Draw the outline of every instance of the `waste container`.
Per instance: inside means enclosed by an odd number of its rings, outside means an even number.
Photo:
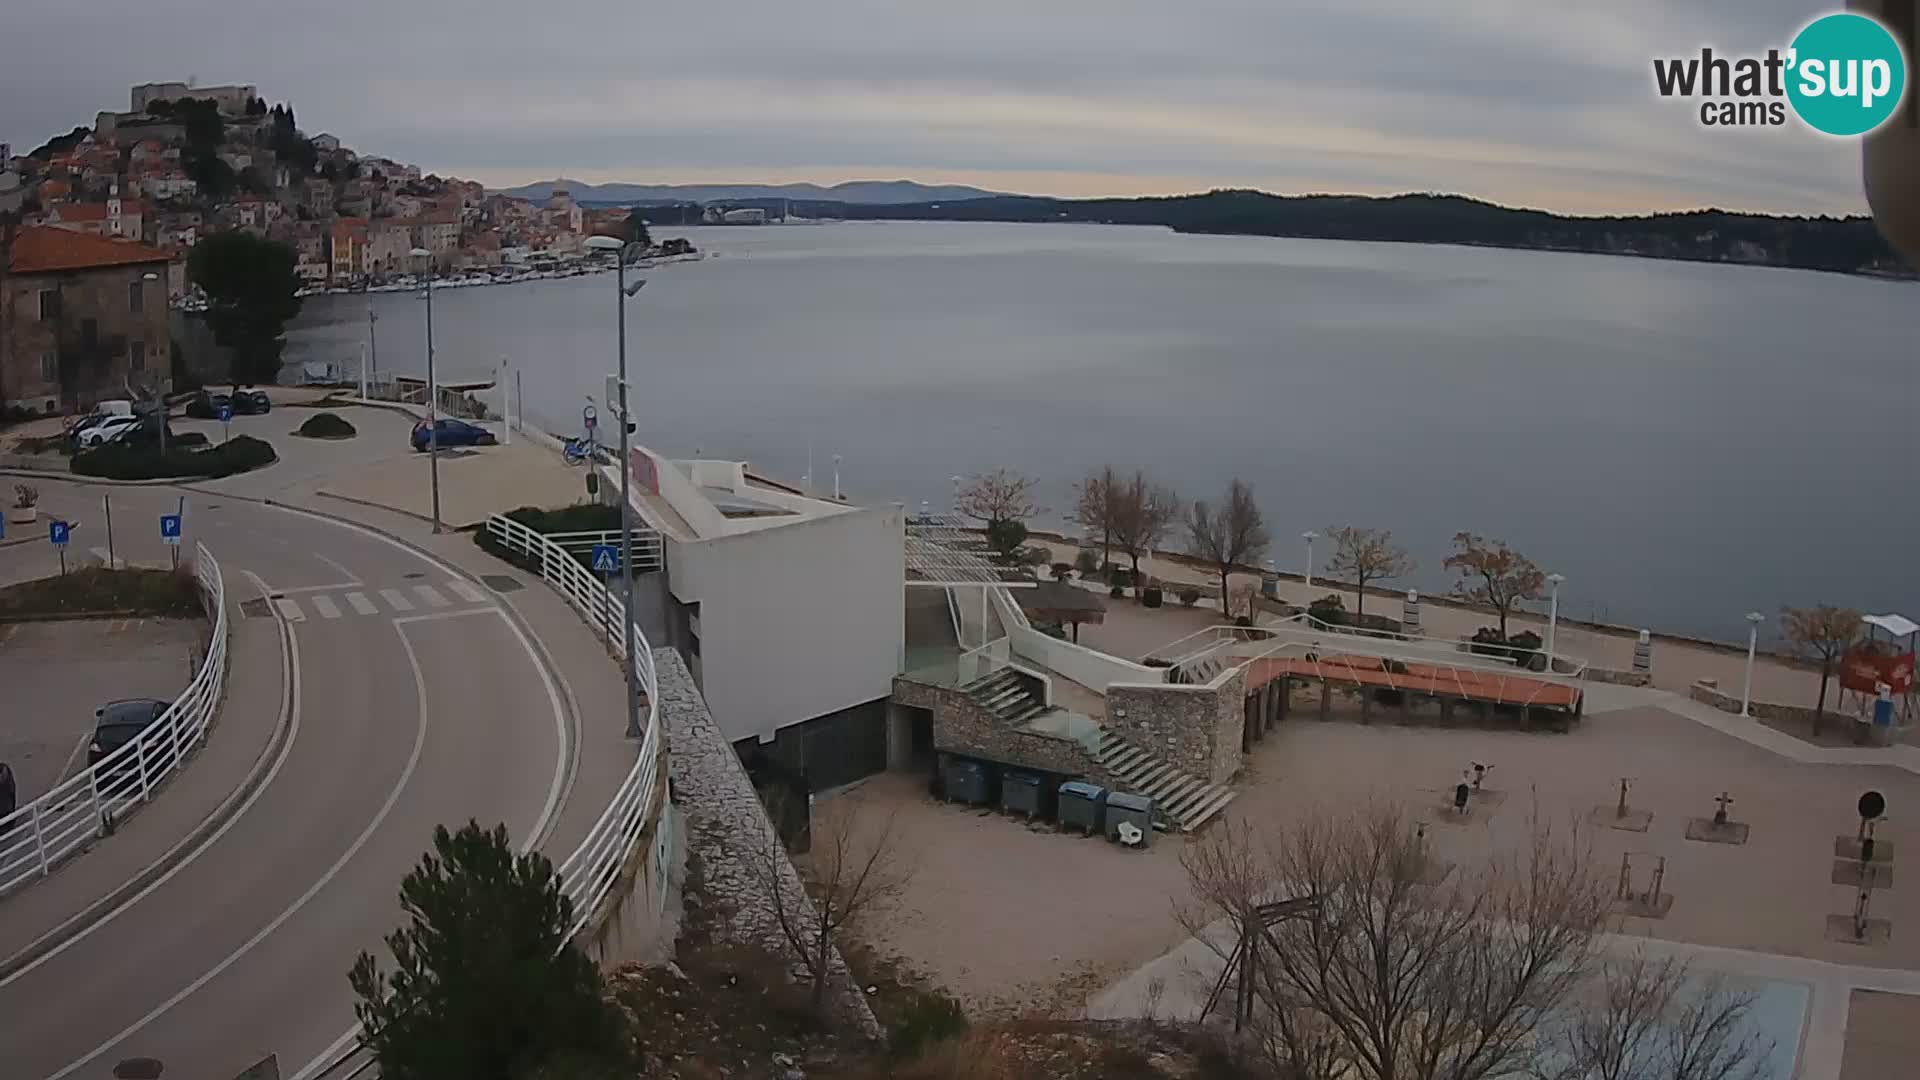
[[[1153,801],[1148,795],[1114,792],[1108,794],[1105,803],[1104,831],[1110,840],[1125,841],[1142,848],[1149,846],[1153,831],[1152,821]],[[1122,825],[1132,826],[1125,836],[1122,832]]]
[[[988,775],[984,766],[978,762],[960,758],[950,758],[947,763],[945,777],[945,794],[949,801],[961,801],[970,805],[991,804]]]
[[[1105,789],[1097,785],[1080,781],[1070,781],[1061,784],[1058,790],[1059,806],[1059,825],[1061,829],[1080,828],[1088,835],[1101,835],[1104,806],[1108,796]]]
[[[1029,820],[1042,816],[1042,779],[1038,774],[1016,770],[1008,770],[1002,778],[1001,806],[1004,811],[1026,815]]]

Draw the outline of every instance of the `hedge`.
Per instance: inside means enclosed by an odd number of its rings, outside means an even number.
[[[0,588],[0,617],[17,619],[94,614],[123,613],[157,617],[191,617],[203,614],[200,592],[191,572],[150,569],[110,569],[91,565],[72,572]]]
[[[354,437],[358,432],[349,421],[332,412],[317,412],[301,424],[294,434],[303,437],[325,439],[341,439]]]
[[[262,440],[242,435],[204,449],[169,448],[163,455],[156,447],[129,446],[110,444],[76,454],[72,461],[72,471],[80,475],[123,480],[194,478],[219,478],[265,466],[277,460],[277,455],[270,444]]]
[[[587,503],[551,510],[522,506],[503,515],[541,534],[579,532],[601,532],[618,531],[621,527],[620,507],[594,503]],[[529,572],[540,573],[542,569],[539,560],[509,549],[498,542],[483,524],[472,533],[476,546],[496,557]],[[576,553],[576,560],[590,568],[590,553]]]

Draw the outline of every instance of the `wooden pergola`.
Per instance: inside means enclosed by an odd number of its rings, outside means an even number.
[[[1034,588],[1017,590],[1012,593],[1029,620],[1034,622],[1066,625],[1071,628],[1072,640],[1078,643],[1078,625],[1084,623],[1103,624],[1106,607],[1104,599],[1089,590],[1058,581],[1038,582]]]

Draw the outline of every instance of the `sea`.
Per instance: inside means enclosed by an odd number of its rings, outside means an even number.
[[[625,312],[637,439],[671,455],[742,459],[779,478],[866,502],[949,507],[955,477],[1008,466],[1038,478],[1042,525],[1063,526],[1076,478],[1105,464],[1142,470],[1187,498],[1218,497],[1236,476],[1252,485],[1274,538],[1268,557],[1290,572],[1306,564],[1303,532],[1347,524],[1388,529],[1419,563],[1401,586],[1444,592],[1454,581],[1441,564],[1459,531],[1500,540],[1564,577],[1562,614],[1744,643],[1745,613],[1820,602],[1920,617],[1919,438],[1920,284],[1791,270],[1493,248],[1177,234],[1157,227],[952,223],[829,223],[656,230],[688,238],[707,258],[652,270]],[[442,380],[510,372],[530,420],[561,434],[578,433],[616,364],[616,290],[612,274],[435,292],[432,304],[436,362]],[[427,306],[413,293],[311,298],[289,335],[289,360],[355,372],[371,327],[376,371],[423,373]]]

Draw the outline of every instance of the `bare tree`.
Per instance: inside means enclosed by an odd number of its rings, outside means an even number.
[[[1007,522],[1024,523],[1040,511],[1034,497],[1037,482],[1034,477],[1003,467],[970,477],[958,494],[956,508],[963,515],[980,521],[988,527]]]
[[[1513,1076],[1532,1065],[1540,1037],[1594,968],[1597,933],[1607,916],[1607,892],[1581,839],[1534,823],[1530,842],[1472,872],[1458,870],[1441,885],[1430,884],[1423,844],[1410,820],[1396,808],[1376,808],[1357,817],[1345,807],[1300,818],[1260,845],[1249,830],[1216,830],[1183,857],[1198,906],[1183,917],[1195,923],[1209,911],[1258,933],[1250,964],[1255,990],[1257,1047],[1280,1075],[1319,1080],[1483,1080]],[[1318,912],[1264,926],[1249,914],[1254,903],[1315,897]]]
[[[1223,615],[1233,618],[1229,593],[1229,572],[1237,566],[1261,557],[1270,543],[1270,537],[1250,486],[1236,477],[1231,482],[1225,498],[1218,507],[1203,499],[1193,502],[1188,516],[1189,550],[1213,564],[1219,574]]]
[[[875,822],[856,795],[844,795],[821,804],[815,811],[810,849],[801,866],[790,863],[773,829],[743,830],[755,835],[738,843],[738,855],[752,886],[748,903],[760,906],[757,913],[772,922],[789,951],[807,969],[815,1009],[824,1012],[825,994],[841,934],[854,926],[877,904],[896,896],[911,882],[912,869],[901,860],[893,813]]]
[[[1405,576],[1417,568],[1414,561],[1403,548],[1393,544],[1391,530],[1361,528],[1349,525],[1344,527],[1330,527],[1326,533],[1334,548],[1325,567],[1326,576],[1337,579],[1352,579],[1355,583],[1356,615],[1363,615],[1367,583],[1371,581],[1390,580]]]
[[[1140,561],[1151,554],[1167,534],[1180,511],[1180,500],[1172,489],[1152,483],[1143,471],[1137,472],[1115,490],[1112,536],[1118,547],[1130,557],[1136,593],[1143,584],[1140,575]]]
[[[1090,540],[1096,534],[1102,538],[1102,564],[1110,563],[1113,545],[1116,510],[1124,493],[1124,482],[1111,464],[1090,471],[1075,485],[1075,503],[1072,518]]]
[[[1643,948],[1606,960],[1584,999],[1568,1009],[1531,1072],[1539,1080],[1770,1080],[1773,1043],[1750,1029],[1746,1022],[1757,995],[1734,989],[1719,975],[1696,977],[1685,962],[1672,958],[1654,960]]]
[[[1498,617],[1498,629],[1502,640],[1507,639],[1508,618],[1520,601],[1540,599],[1546,584],[1545,575],[1532,561],[1507,547],[1504,542],[1488,540],[1476,534],[1463,531],[1454,536],[1455,553],[1444,560],[1443,566],[1459,575],[1454,591],[1461,599],[1492,608]]]
[[[1824,705],[1830,679],[1837,662],[1859,635],[1862,626],[1861,615],[1856,611],[1824,605],[1806,609],[1783,608],[1781,619],[1783,633],[1790,646],[1801,656],[1819,660],[1821,667],[1821,680],[1813,728],[1816,735],[1823,729]]]

